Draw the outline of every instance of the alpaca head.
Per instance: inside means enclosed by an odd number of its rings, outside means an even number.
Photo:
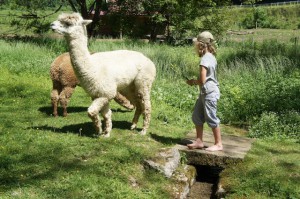
[[[77,36],[81,36],[82,34],[86,35],[86,25],[87,25],[93,21],[91,20],[84,20],[79,13],[65,14],[64,12],[62,15],[61,13],[56,21],[52,22],[50,26],[52,30],[67,37],[73,38]]]

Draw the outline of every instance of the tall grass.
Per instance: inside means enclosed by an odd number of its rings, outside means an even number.
[[[185,132],[193,128],[190,116],[199,91],[196,87],[191,87],[185,84],[184,76],[197,77],[199,58],[196,57],[192,46],[173,47],[128,41],[94,41],[89,44],[90,51],[102,51],[120,49],[136,50],[144,53],[154,61],[157,67],[158,75],[152,89],[152,103],[153,111],[149,134],[144,137],[137,136],[135,132],[128,130],[132,113],[122,109],[115,104],[111,104],[113,112],[113,126],[112,137],[108,139],[92,139],[93,127],[85,112],[91,101],[81,88],[77,88],[70,102],[69,114],[67,118],[56,118],[48,117],[51,113],[50,100],[51,81],[49,77],[49,66],[56,56],[67,50],[64,41],[44,38],[21,38],[17,40],[0,40],[0,191],[0,198],[85,198],[172,198],[170,191],[172,183],[157,173],[142,169],[143,159],[151,156],[160,148],[172,145],[185,136]],[[296,170],[299,166],[292,148],[298,147],[300,120],[299,114],[300,78],[299,61],[297,57],[293,57],[291,52],[299,53],[298,48],[284,44],[280,52],[270,43],[262,45],[250,43],[241,46],[237,43],[220,44],[218,55],[218,74],[222,96],[219,105],[219,115],[224,123],[250,126],[250,136],[261,138],[272,138],[271,141],[267,139],[259,144],[244,168],[238,171],[234,170],[229,179],[228,188],[232,193],[242,197],[253,193],[252,189],[259,190],[258,194],[268,197],[270,190],[275,189],[274,194],[280,198],[285,196],[298,197],[296,178],[292,178],[291,182],[287,182],[282,176],[289,176],[289,172],[282,169],[283,174],[278,174],[278,168],[283,168],[285,164]],[[284,162],[282,157],[275,159],[271,155],[270,143],[280,147],[279,151],[283,155],[289,154],[288,159]],[[291,143],[290,149],[286,152],[284,145]],[[267,161],[276,161],[266,169]],[[277,181],[284,182],[284,187],[279,187]],[[259,155],[263,150],[266,162]],[[262,160],[257,165],[257,158]],[[270,176],[268,171],[276,174]],[[239,171],[245,174],[239,176]]]
[[[8,41],[0,40],[0,131],[0,198],[119,198],[170,198],[172,182],[156,172],[143,169],[143,161],[155,153],[160,148],[170,146],[183,136],[185,128],[177,126],[171,114],[183,115],[181,111],[153,99],[153,110],[151,126],[146,136],[138,136],[137,132],[128,130],[133,113],[122,109],[117,104],[111,103],[113,114],[113,128],[111,138],[107,139],[99,139],[91,138],[94,130],[90,121],[86,114],[87,107],[90,103],[90,99],[81,88],[77,88],[71,100],[69,108],[69,114],[67,118],[60,117],[56,118],[51,117],[50,99],[51,81],[49,75],[49,70],[52,60],[65,49],[56,47],[60,42],[47,43],[48,40],[42,41],[34,39],[30,41]],[[164,120],[160,113],[167,113],[168,121]],[[159,111],[155,108],[159,106]]]
[[[260,22],[259,27],[271,28],[290,29],[299,29],[299,9],[300,5],[299,4],[295,5],[291,5],[273,6],[249,7],[242,7],[230,8],[232,7],[221,9],[226,15],[226,19],[230,25],[230,29],[240,29],[247,28],[245,21],[253,20],[251,26],[254,27],[256,26],[254,18]],[[235,16],[239,16],[238,18]]]
[[[273,129],[281,129],[283,135],[287,135],[291,137],[296,138],[299,134],[298,126],[300,117],[294,117],[295,115],[299,115],[300,107],[300,103],[299,99],[300,93],[300,78],[299,74],[300,68],[300,46],[296,43],[279,43],[272,40],[259,43],[251,42],[240,44],[232,42],[224,48],[224,52],[220,56],[219,74],[221,85],[222,97],[220,101],[220,115],[224,122],[229,123],[249,126],[254,125],[255,127],[250,130],[250,135],[256,137],[262,136],[265,132],[266,128],[260,120],[265,118],[267,113],[274,113],[280,115],[281,119],[279,123],[273,123]],[[286,118],[290,118],[293,113],[293,123],[287,124],[288,123]],[[255,124],[262,124],[260,128]],[[291,127],[296,124],[297,128]],[[284,125],[285,128],[279,127]]]
[[[242,43],[227,40],[220,44],[217,57],[219,65],[218,68],[218,75],[222,96],[219,105],[219,115],[223,123],[243,126],[248,128],[260,122],[261,116],[270,113],[275,113],[284,118],[289,118],[289,113],[296,113],[300,111],[299,91],[300,85],[299,75],[300,67],[300,46],[296,40],[289,43],[282,43],[272,40],[268,40],[261,42],[256,42],[249,40]],[[132,42],[131,40],[117,41],[102,40],[100,41],[92,40],[89,44],[90,52],[104,51],[122,49],[135,50],[143,53],[153,60],[157,68],[157,78],[160,82],[155,84],[153,91],[153,97],[163,102],[172,106],[179,111],[192,111],[196,96],[199,91],[186,85],[184,77],[197,78],[198,74],[198,67],[199,59],[195,54],[192,46],[171,47],[167,45],[148,44],[142,41],[138,41]],[[68,50],[64,41],[60,39],[54,40],[47,38],[35,38],[30,40],[22,39],[17,42],[9,41],[11,45],[3,45],[6,49],[0,52],[3,60],[3,65],[16,73],[27,72],[34,74],[39,74],[48,75],[48,65],[43,64],[46,60],[49,64],[54,57]],[[39,58],[33,61],[29,56],[33,53]],[[294,130],[290,133],[294,137],[297,128],[287,128]],[[160,113],[159,117],[163,118],[167,121],[165,113]],[[44,49],[47,53],[42,53],[40,48]],[[19,62],[11,62],[11,60],[19,60]],[[183,122],[188,120],[186,116]],[[32,48],[30,43],[35,44]],[[25,49],[31,48],[30,52]],[[259,131],[256,126],[255,131]],[[261,132],[256,134],[261,136]],[[287,122],[282,122],[286,125]]]
[[[299,143],[295,143],[284,140],[279,140],[267,139],[265,140],[256,141],[253,145],[252,149],[245,159],[246,160],[242,163],[224,170],[221,174],[221,183],[227,192],[226,198],[232,199],[243,198],[259,199],[282,198],[290,199],[299,198],[300,194],[298,170],[300,166],[298,149],[299,151]]]
[[[224,170],[221,175],[221,183],[228,192],[225,198],[299,198],[300,194],[299,183],[299,175],[296,174],[299,169],[299,151],[300,135],[300,63],[299,44],[295,43],[283,43],[271,41],[265,41],[261,43],[251,41],[241,43],[229,42],[226,45],[222,44],[219,52],[219,74],[221,93],[221,97],[219,105],[219,113],[222,121],[226,123],[242,126],[249,128],[249,137],[260,138],[253,144],[252,149],[246,157],[244,162],[235,166]]]

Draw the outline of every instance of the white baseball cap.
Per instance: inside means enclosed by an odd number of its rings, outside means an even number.
[[[210,43],[215,40],[214,39],[214,38],[212,34],[208,31],[203,31],[205,32],[201,32],[197,37],[197,38],[192,39],[195,41],[206,43]]]

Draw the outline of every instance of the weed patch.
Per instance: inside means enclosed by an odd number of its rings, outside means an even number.
[[[90,51],[102,51],[123,48],[142,52],[154,60],[159,72],[151,93],[153,110],[149,134],[140,137],[137,132],[129,130],[133,112],[124,109],[114,102],[111,102],[113,125],[110,139],[94,138],[94,130],[86,111],[91,102],[89,97],[80,87],[76,88],[69,105],[69,115],[65,118],[61,117],[53,118],[50,102],[51,81],[49,74],[50,65],[54,58],[66,50],[60,41],[32,39],[34,40],[0,40],[0,187],[1,198],[19,197],[24,198],[80,198],[84,197],[99,198],[168,198],[172,182],[153,171],[145,171],[142,162],[161,148],[173,145],[185,136],[186,132],[193,128],[191,113],[199,92],[197,88],[186,86],[184,76],[197,78],[199,61],[190,46],[174,47],[125,41],[120,42],[96,41],[90,43]],[[239,166],[224,175],[227,186],[233,196],[244,197],[249,196],[297,198],[299,193],[297,188],[299,177],[294,171],[299,170],[297,153],[299,141],[295,141],[299,134],[299,85],[299,62],[291,57],[289,52],[300,52],[284,46],[286,54],[260,57],[257,51],[261,47],[250,44],[246,49],[220,45],[218,77],[220,82],[221,95],[218,110],[223,123],[251,126],[250,136],[265,139],[258,141],[245,164]],[[283,181],[284,176],[289,176],[287,181]],[[284,167],[292,169],[290,174]],[[234,132],[226,127],[226,132]],[[267,166],[272,161],[272,167]],[[238,171],[245,171],[241,175]],[[253,192],[259,188],[260,192]]]
[[[221,182],[224,187],[229,193],[225,198],[244,198],[242,197],[251,198],[298,198],[300,195],[299,183],[300,177],[297,171],[300,169],[299,154],[299,144],[295,142],[285,141],[276,141],[272,139],[270,140],[257,140],[254,144],[253,148],[246,157],[244,162],[233,167],[224,170],[221,174]]]

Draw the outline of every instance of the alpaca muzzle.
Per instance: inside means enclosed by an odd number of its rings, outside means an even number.
[[[56,31],[56,33],[59,29],[60,25],[58,23],[54,22],[50,24],[50,28],[52,31]]]

